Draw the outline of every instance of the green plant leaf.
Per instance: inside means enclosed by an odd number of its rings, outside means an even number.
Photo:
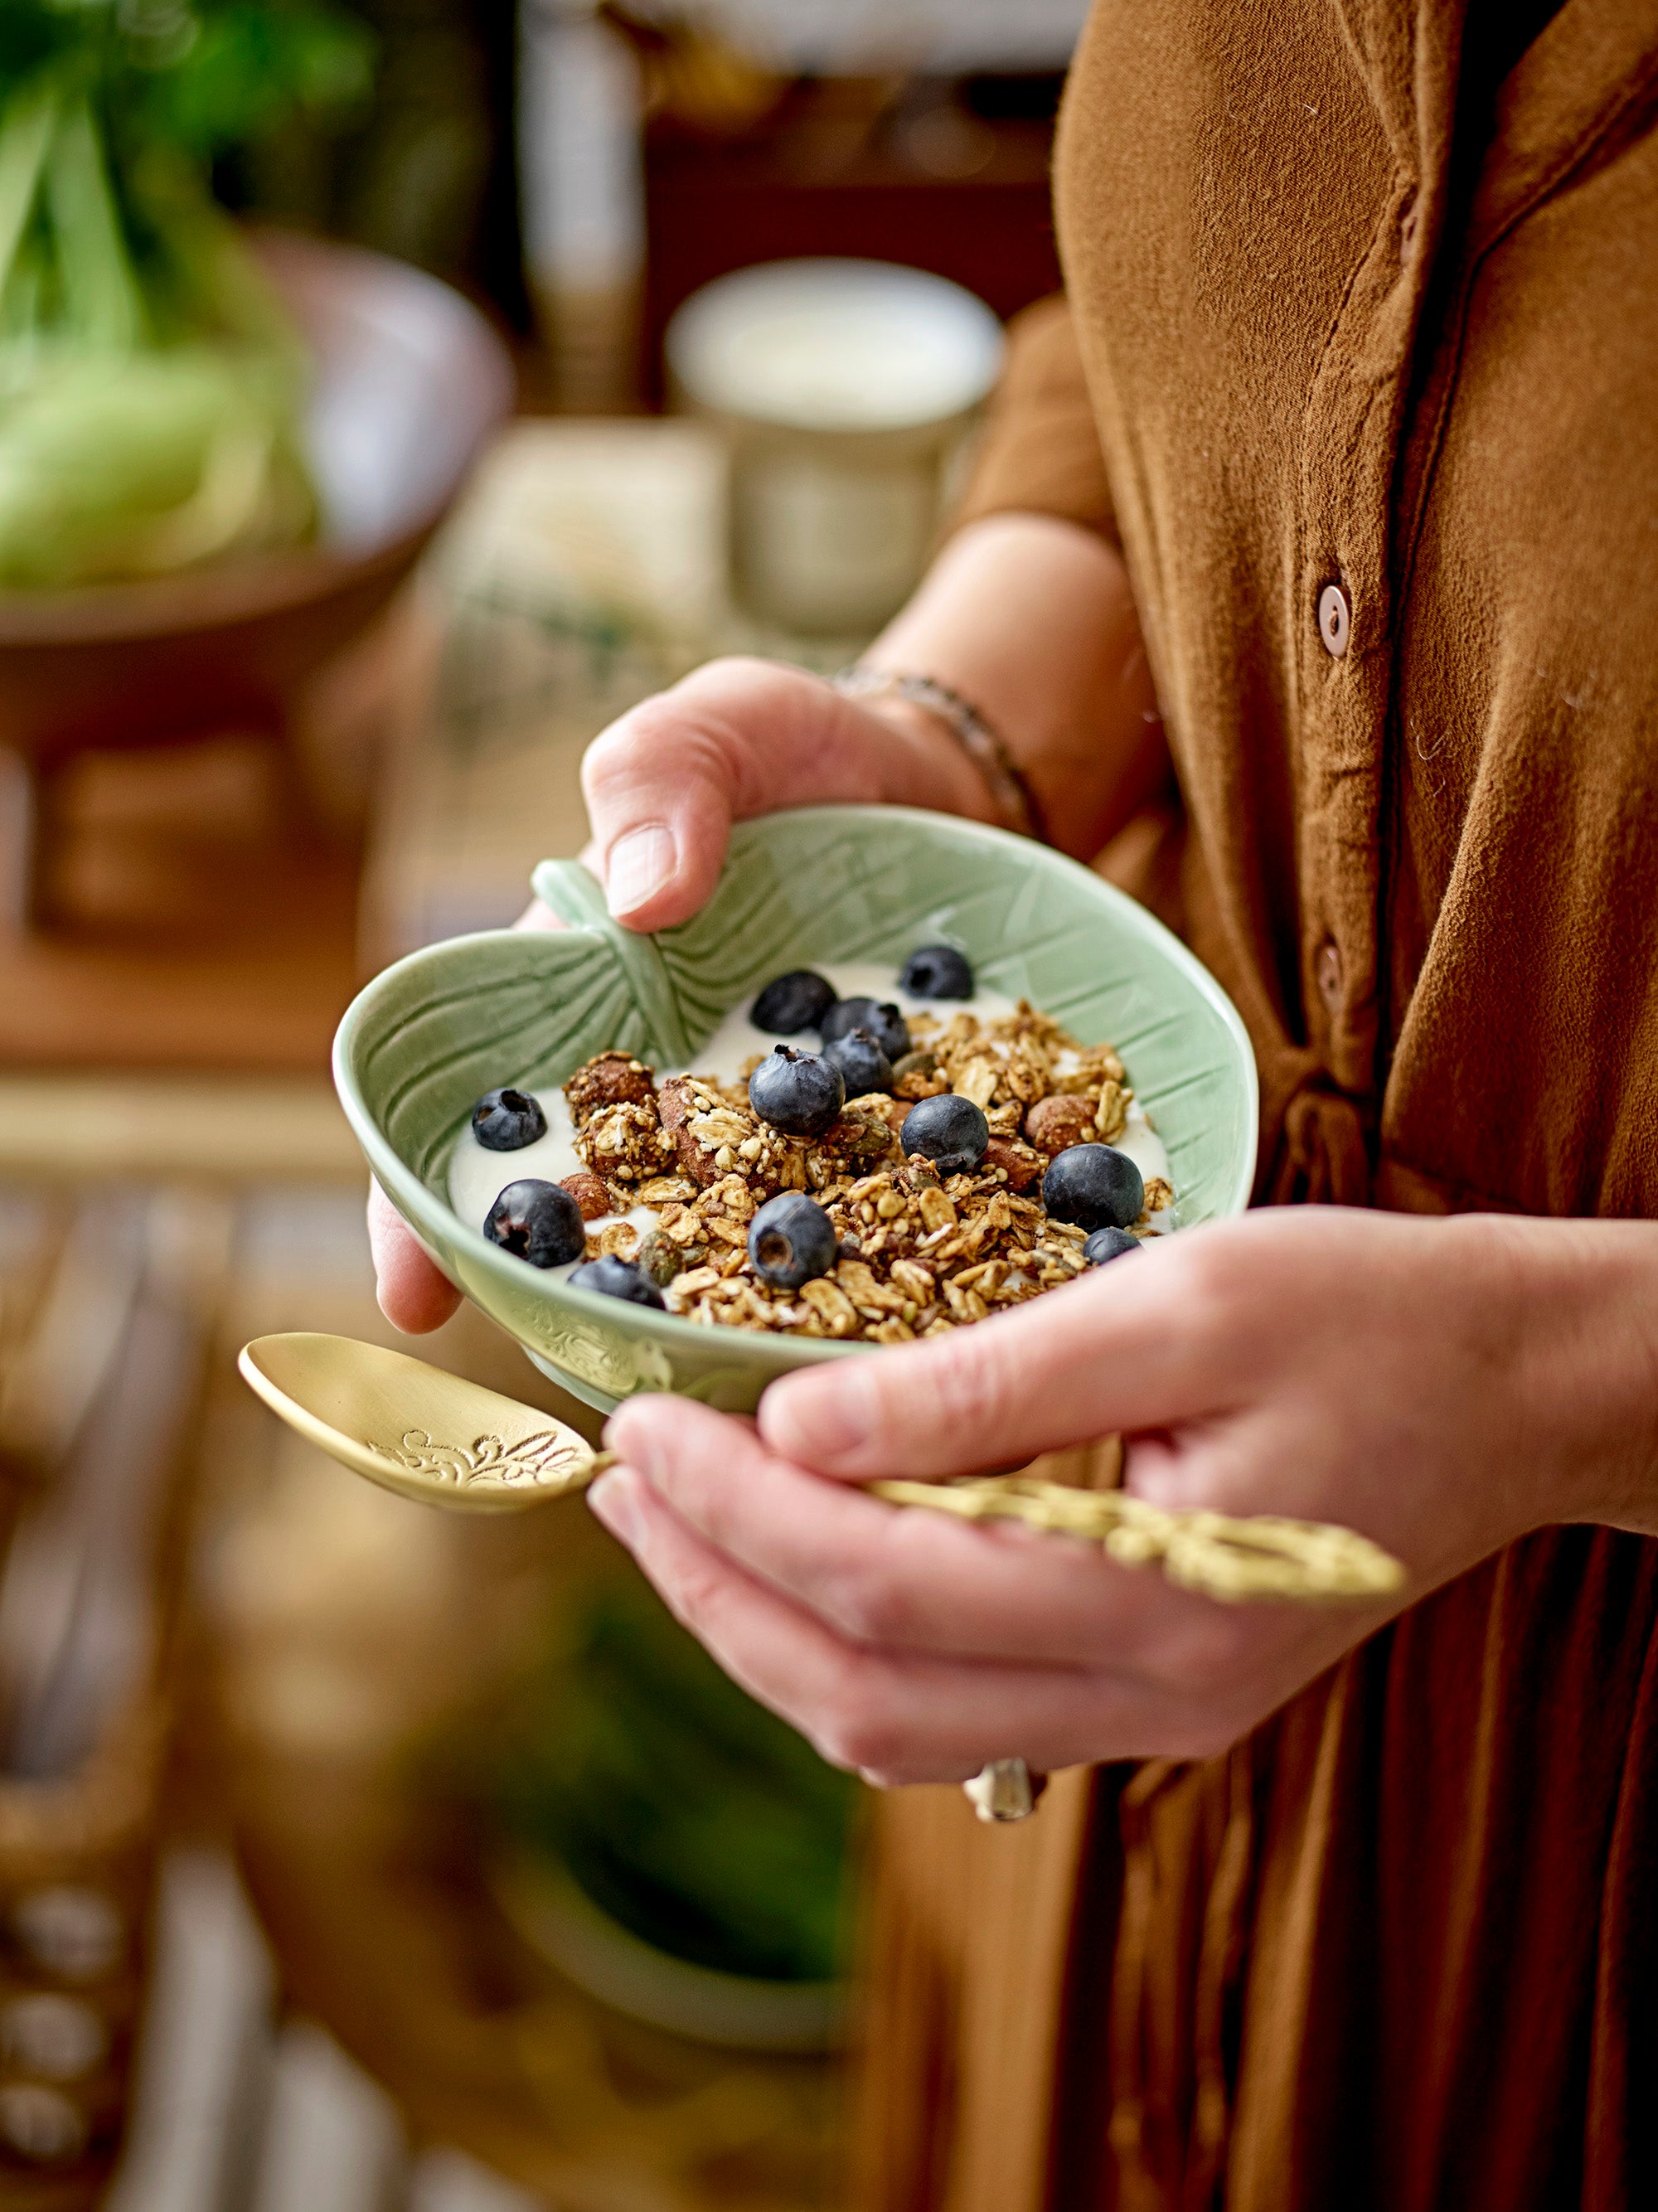
[[[34,209],[58,111],[58,98],[49,84],[29,86],[15,94],[0,117],[0,295],[3,295],[14,269],[26,228]]]
[[[147,329],[143,305],[105,163],[103,146],[87,102],[80,100],[60,118],[46,161],[46,193],[59,240],[58,260],[67,331],[83,342],[114,351],[126,350],[139,342]]]

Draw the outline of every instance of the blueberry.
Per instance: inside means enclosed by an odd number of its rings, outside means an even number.
[[[856,1029],[868,1030],[890,1061],[896,1061],[911,1050],[911,1038],[898,1006],[860,996],[838,1001],[824,1016],[819,1028],[825,1046]]]
[[[567,1279],[570,1285],[647,1307],[665,1310],[665,1301],[658,1287],[638,1265],[610,1254],[578,1266]]]
[[[891,1093],[895,1079],[892,1065],[871,1031],[859,1027],[826,1043],[823,1057],[841,1072],[847,1097],[855,1097],[875,1092]]]
[[[919,948],[908,958],[900,977],[901,988],[911,995],[924,1000],[969,1000],[975,994],[975,976],[966,957],[953,946],[941,945]]]
[[[1107,1225],[1093,1231],[1084,1241],[1082,1249],[1084,1263],[1091,1267],[1102,1265],[1141,1249],[1139,1240],[1126,1230],[1112,1225]]]
[[[789,1192],[768,1200],[756,1212],[748,1236],[748,1252],[757,1276],[773,1287],[793,1291],[809,1280],[827,1274],[836,1261],[839,1240],[828,1214],[818,1203],[803,1194]]]
[[[1050,1216],[1091,1231],[1108,1227],[1125,1229],[1137,1218],[1144,1205],[1144,1185],[1140,1171],[1125,1153],[1099,1143],[1084,1143],[1066,1147],[1054,1157],[1044,1175],[1042,1188],[1043,1205]]]
[[[817,971],[804,969],[788,972],[772,980],[761,991],[753,1004],[750,1018],[756,1028],[774,1035],[791,1035],[817,1027],[837,1000],[834,987]]]
[[[918,1101],[905,1117],[899,1137],[905,1156],[919,1153],[934,1162],[941,1176],[969,1172],[981,1162],[989,1140],[989,1128],[984,1112],[970,1100],[952,1092]]]
[[[823,1056],[799,1052],[780,1043],[756,1066],[749,1082],[749,1101],[758,1117],[786,1134],[809,1138],[822,1134],[837,1119],[845,1100],[845,1085],[840,1071]]]
[[[546,1135],[547,1125],[543,1110],[535,1097],[516,1089],[506,1088],[485,1092],[472,1109],[471,1126],[473,1133],[480,1146],[496,1152],[519,1150]]]
[[[537,1267],[550,1267],[580,1258],[585,1249],[586,1228],[577,1200],[558,1183],[528,1177],[507,1186],[494,1201],[483,1224],[483,1233],[491,1242]]]

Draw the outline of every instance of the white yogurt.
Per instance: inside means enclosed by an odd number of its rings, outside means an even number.
[[[462,1220],[480,1229],[499,1193],[511,1182],[531,1178],[557,1182],[585,1167],[576,1151],[574,1123],[562,1088],[533,1093],[547,1121],[545,1135],[511,1153],[491,1151],[480,1144],[469,1127],[460,1134],[451,1158],[447,1187],[451,1206]],[[1013,1014],[1017,1002],[1004,994],[981,988],[966,1000],[923,1000],[898,988],[890,969],[877,963],[844,963],[821,968],[841,999],[860,996],[896,1005],[907,1018],[926,1013],[945,1024],[957,1012],[970,1012],[987,1023]],[[769,1051],[780,1039],[753,1026],[746,1002],[729,1013],[687,1067],[658,1071],[659,1079],[677,1073],[695,1073],[732,1083],[738,1079],[744,1061]],[[1129,1107],[1127,1129],[1114,1147],[1133,1160],[1145,1178],[1170,1178],[1167,1152],[1137,1099]],[[641,1207],[587,1224],[590,1233],[618,1218],[647,1229],[657,1218],[652,1208]],[[1174,1226],[1173,1209],[1153,1220],[1154,1230]],[[577,1261],[544,1272],[556,1279],[568,1273]]]

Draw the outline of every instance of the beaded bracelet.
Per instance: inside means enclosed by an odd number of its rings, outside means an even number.
[[[1042,811],[1028,780],[999,734],[972,703],[937,679],[853,664],[832,678],[834,688],[848,698],[869,700],[893,696],[920,708],[940,720],[982,775],[1004,827],[1045,842],[1048,834]]]

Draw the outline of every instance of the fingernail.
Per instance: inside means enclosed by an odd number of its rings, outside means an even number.
[[[610,848],[605,860],[605,886],[612,915],[624,915],[643,905],[672,875],[677,854],[673,835],[664,824],[646,825],[624,834]]]
[[[587,1499],[589,1509],[607,1529],[630,1551],[635,1547],[636,1521],[629,1480],[619,1473],[606,1473],[588,1488]]]

